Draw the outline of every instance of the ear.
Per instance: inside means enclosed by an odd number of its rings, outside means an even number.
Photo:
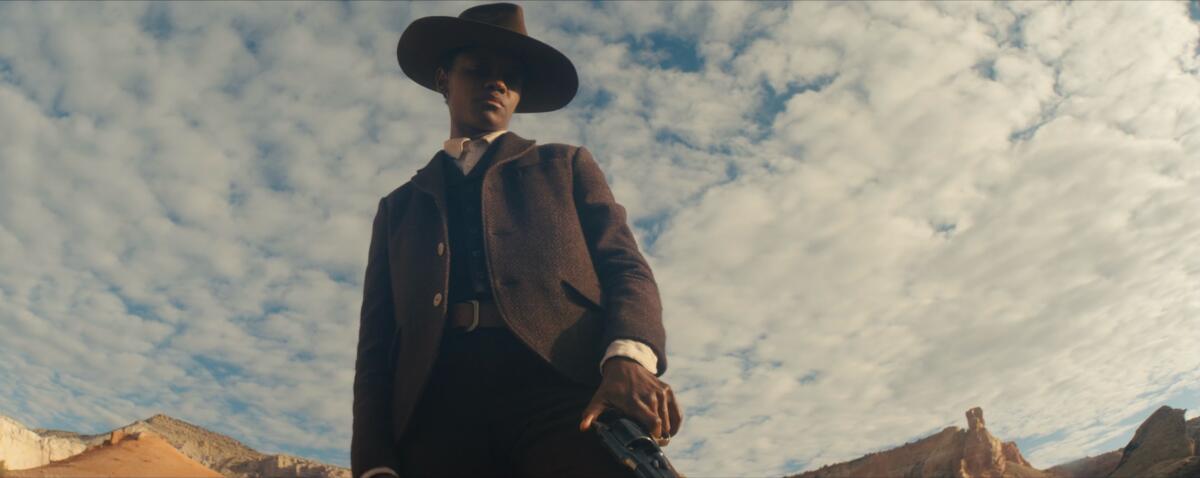
[[[448,93],[448,76],[444,70],[440,66],[435,69],[435,84],[438,91],[445,97]]]

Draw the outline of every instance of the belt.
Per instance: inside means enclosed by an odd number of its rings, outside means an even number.
[[[448,309],[447,318],[447,327],[453,331],[470,332],[479,327],[506,327],[494,301],[488,300],[481,301],[477,300],[470,300],[451,304]]]

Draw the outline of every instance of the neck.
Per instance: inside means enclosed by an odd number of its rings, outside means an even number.
[[[500,130],[507,129],[507,125],[499,125],[498,127],[490,129],[482,129],[473,127],[466,125],[459,125],[452,122],[450,130],[450,137],[468,137],[475,138],[491,132]]]

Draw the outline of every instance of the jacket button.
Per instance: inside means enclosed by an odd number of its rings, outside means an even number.
[[[433,304],[435,306],[439,306],[441,303],[442,299],[442,295],[439,291],[438,293],[436,293],[434,297]]]
[[[439,241],[437,244],[437,255],[440,256],[444,255],[444,251],[445,247],[444,242]]]

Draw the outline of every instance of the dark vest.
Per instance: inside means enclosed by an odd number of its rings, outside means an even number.
[[[484,250],[481,211],[481,190],[483,174],[491,164],[496,148],[494,139],[469,173],[464,176],[455,159],[443,151],[441,155],[444,164],[450,251],[450,278],[447,301],[451,304],[472,299],[492,300],[492,293]]]

